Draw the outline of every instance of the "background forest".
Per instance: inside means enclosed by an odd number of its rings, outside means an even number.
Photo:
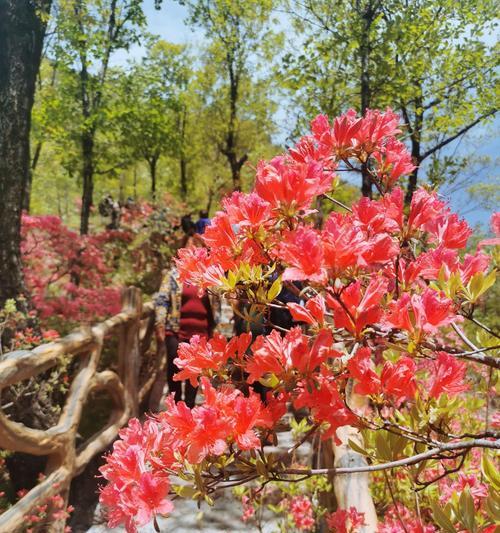
[[[498,201],[498,180],[492,173],[491,126],[497,106],[495,2],[382,1],[378,0],[283,2],[272,0],[181,2],[182,7],[167,1],[157,13],[147,2],[109,1],[59,1],[53,6],[45,40],[32,117],[31,150],[32,185],[28,182],[24,208],[35,214],[55,214],[84,234],[103,223],[95,207],[107,193],[123,204],[128,198],[160,201],[166,191],[193,209],[215,210],[219,197],[235,188],[249,189],[257,161],[280,151],[308,129],[308,121],[319,112],[334,116],[351,107],[358,109],[392,107],[404,117],[406,141],[418,166],[408,183],[408,198],[419,181],[443,186],[443,192],[462,204],[486,204],[489,209]],[[147,32],[158,12],[167,21],[169,9],[175,14],[184,13],[193,38],[186,45],[169,42]],[[345,176],[353,185],[353,196],[361,185],[357,176]],[[370,194],[369,183],[364,184],[363,194]]]

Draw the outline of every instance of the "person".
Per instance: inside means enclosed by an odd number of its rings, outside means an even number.
[[[119,229],[121,212],[120,205],[117,201],[114,200],[111,194],[107,194],[101,201],[98,206],[99,212],[103,217],[107,217],[111,216],[111,222],[106,225],[106,229],[110,230],[114,230]]]
[[[194,407],[197,389],[191,385],[189,381],[184,381],[184,398],[182,394],[182,382],[172,379],[179,370],[174,361],[177,356],[178,345],[182,342],[188,342],[193,335],[198,335],[210,338],[216,325],[216,303],[205,291],[200,297],[198,287],[180,282],[176,267],[172,266],[164,277],[159,291],[154,297],[157,341],[165,343],[167,355],[167,380],[169,393],[174,393],[174,398],[176,402],[183,399],[188,407]],[[195,234],[194,222],[189,225],[185,222],[186,233],[184,246],[202,246],[203,242],[199,236]]]
[[[247,314],[250,306],[246,304],[239,303],[239,312],[234,314],[234,334],[238,336],[245,332],[251,332],[253,341],[260,335],[269,335],[273,330],[277,329],[282,336],[293,327],[297,325],[288,309],[279,307],[273,307],[269,308],[267,313],[254,317],[254,320],[248,321],[242,317]],[[285,305],[290,302],[300,303],[300,298],[284,285],[276,299],[280,303]],[[260,395],[262,402],[266,403],[267,392],[271,390],[256,380],[251,387],[256,392]],[[300,283],[294,282],[295,287],[300,291]],[[242,375],[236,375],[237,379],[242,379]],[[272,280],[277,278],[273,275]]]
[[[204,234],[206,227],[210,224],[210,220],[208,216],[208,211],[202,209],[199,213],[199,218],[197,222],[196,223],[196,233],[199,234]]]
[[[195,232],[195,226],[192,220],[192,216],[190,213],[182,216],[180,222],[180,226],[184,232],[185,236],[190,236],[194,234]]]

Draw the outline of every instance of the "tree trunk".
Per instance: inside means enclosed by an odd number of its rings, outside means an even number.
[[[93,204],[93,191],[94,185],[93,181],[94,169],[94,163],[93,159],[94,155],[94,132],[90,130],[83,132],[81,140],[83,164],[82,162],[82,173],[83,187],[81,213],[80,232],[83,235],[88,234],[89,230],[89,223],[91,208]]]
[[[208,192],[208,197],[206,209],[207,213],[210,213],[211,208],[213,200],[214,194],[214,189],[212,188],[210,188]]]
[[[29,168],[27,177],[25,181],[23,195],[23,205],[22,209],[28,213],[29,213],[30,209],[31,194],[32,180],[32,170],[33,169]]]
[[[179,154],[180,182],[181,196],[184,201],[186,201],[188,192],[187,177],[187,161],[184,148],[185,142],[186,131],[187,115],[187,106],[183,106],[181,113],[178,117],[179,137]]]
[[[157,201],[156,200],[157,180],[157,166],[158,158],[154,157],[147,161],[148,162],[150,170],[151,184],[151,194],[153,202]]]
[[[137,167],[138,166],[134,165],[133,183],[134,197],[134,201],[137,201]]]
[[[417,187],[418,177],[418,167],[413,170],[413,172],[409,175],[408,179],[408,183],[407,190],[405,197],[405,202],[406,206],[411,204],[412,197]]]
[[[181,156],[180,161],[180,181],[181,195],[183,200],[186,201],[187,197],[187,162],[184,156]]]
[[[236,154],[233,152],[230,157],[228,157],[230,163],[231,171],[233,186],[233,191],[241,191],[241,168],[248,158],[248,154],[245,154],[239,159],[236,158]]]
[[[41,0],[37,2],[26,0],[0,0],[0,196],[2,203],[0,213],[0,308],[8,298],[16,298],[25,291],[22,272],[20,245],[21,216],[25,192],[30,174],[30,160],[29,139],[36,78],[40,64],[42,47],[46,24],[46,19],[38,16],[49,12],[51,0]]]
[[[371,104],[371,91],[370,82],[369,61],[371,49],[370,42],[370,29],[373,22],[374,14],[370,1],[366,7],[361,8],[359,0],[356,8],[361,15],[362,25],[359,47],[360,71],[360,94],[361,114],[364,115]],[[361,169],[362,173],[362,182],[361,189],[362,195],[367,197],[372,198],[372,181],[366,164],[363,164]]]
[[[29,213],[30,209],[31,192],[33,175],[39,160],[43,144],[42,142],[38,142],[36,145],[33,157],[31,162],[30,169],[26,182],[25,186],[23,202],[23,210]]]
[[[413,193],[414,193],[417,187],[418,179],[418,172],[419,166],[422,162],[421,145],[420,141],[423,127],[423,112],[422,110],[423,104],[421,92],[421,87],[418,81],[414,83],[418,95],[415,99],[415,118],[414,123],[411,129],[410,140],[411,138],[411,150],[412,158],[416,167],[410,175],[408,181],[407,191],[405,197],[405,204],[409,205],[411,202]]]
[[[235,72],[234,54],[228,53],[227,62],[229,77],[229,103],[230,111],[228,127],[226,138],[226,145],[221,151],[226,157],[230,166],[233,189],[235,191],[241,190],[241,168],[248,158],[246,153],[239,159],[236,153],[236,136],[237,106],[239,95],[239,82],[240,78],[238,72]]]

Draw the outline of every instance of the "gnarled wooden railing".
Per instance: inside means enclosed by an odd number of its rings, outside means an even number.
[[[9,419],[0,407],[0,447],[12,451],[48,457],[45,479],[31,490],[14,505],[0,516],[0,531],[14,532],[23,529],[26,515],[53,495],[60,494],[67,499],[71,480],[80,473],[94,456],[104,450],[113,442],[122,426],[132,417],[138,415],[139,406],[149,393],[155,381],[157,373],[163,369],[165,362],[162,353],[152,349],[154,325],[154,311],[151,303],[142,304],[141,292],[135,288],[128,288],[123,292],[122,309],[120,313],[92,327],[77,331],[55,342],[40,346],[32,350],[7,353],[0,361],[0,391],[6,387],[39,374],[44,371],[59,364],[61,356],[79,359],[78,369],[73,379],[58,423],[47,430],[34,429]],[[113,407],[107,424],[80,446],[76,445],[77,431],[82,415],[84,405],[90,393],[101,390],[107,391],[112,401]],[[104,343],[113,335],[118,335],[117,371],[98,369]],[[146,379],[141,384],[140,367],[148,357],[153,364],[153,370],[146,373]],[[60,520],[46,524],[43,531],[54,532],[64,531],[64,523]]]

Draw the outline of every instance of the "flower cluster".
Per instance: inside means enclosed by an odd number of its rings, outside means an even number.
[[[284,402],[270,402],[265,406],[255,392],[247,397],[230,385],[217,390],[203,377],[201,386],[205,401],[203,405],[189,409],[184,402],[175,403],[172,396],[167,398],[167,410],[160,413],[142,425],[136,420],[130,421],[128,427],[120,432],[120,440],[115,443],[113,451],[101,471],[108,484],[101,493],[101,501],[113,510],[109,516],[110,528],[124,522],[129,532],[149,522],[156,514],[169,514],[174,507],[168,498],[170,483],[167,473],[180,471],[186,463],[201,466],[214,457],[222,455],[230,450],[248,451],[259,448],[261,443],[260,436],[275,424],[285,412]]]
[[[193,485],[191,492],[181,487],[175,492],[206,501],[219,482],[234,480],[226,468],[230,464],[240,484],[255,478],[285,480],[292,474],[264,452],[264,442],[276,439],[276,425],[289,405],[305,412],[313,430],[338,442],[337,429],[347,425],[380,430],[374,459],[387,461],[412,455],[415,441],[422,447],[457,438],[451,431],[451,407],[446,405],[469,388],[465,363],[463,346],[442,343],[448,329],[471,317],[477,303],[494,281],[494,273],[488,273],[489,257],[483,252],[462,254],[472,232],[467,223],[456,216],[434,191],[418,189],[407,207],[397,180],[415,168],[405,145],[398,139],[400,118],[389,109],[384,112],[368,110],[363,118],[351,110],[331,123],[322,115],[313,120],[311,134],[302,138],[289,152],[257,166],[255,189],[249,193],[236,192],[225,201],[204,234],[206,247],[181,250],[176,258],[181,280],[228,297],[229,301],[243,300],[249,308],[248,317],[260,313],[269,329],[274,327],[269,310],[274,307],[290,313],[296,325],[289,330],[279,328],[253,339],[247,333],[228,342],[220,337],[208,340],[197,337],[180,347],[176,362],[181,370],[177,377],[201,385],[204,403],[192,409],[168,399],[167,410],[140,426],[135,421],[123,434],[102,473],[110,483],[102,492],[102,501],[111,508],[111,524],[126,523],[131,530],[151,516],[168,510],[169,474],[176,473]],[[351,208],[333,199],[340,169],[368,174],[380,194],[376,199],[361,198]],[[139,515],[135,509],[142,477],[158,484],[158,497]],[[298,497],[290,508],[296,527],[305,530],[311,526],[310,499]],[[354,530],[364,519],[350,508],[330,517],[334,529],[343,519]],[[336,208],[318,228],[317,206],[332,199]],[[356,394],[371,398],[365,410],[357,410],[350,405],[351,383]],[[248,388],[257,382],[268,388],[266,403]],[[285,304],[279,295],[293,292],[299,301]]]
[[[326,517],[327,524],[332,533],[356,533],[360,527],[366,525],[364,519],[363,513],[358,513],[354,507],[350,507],[349,509],[339,509],[333,513]]]
[[[289,510],[292,516],[294,524],[299,531],[311,531],[315,525],[315,521],[313,515],[313,506],[311,500],[306,496],[300,495],[302,496],[296,496],[291,499],[289,503]]]

